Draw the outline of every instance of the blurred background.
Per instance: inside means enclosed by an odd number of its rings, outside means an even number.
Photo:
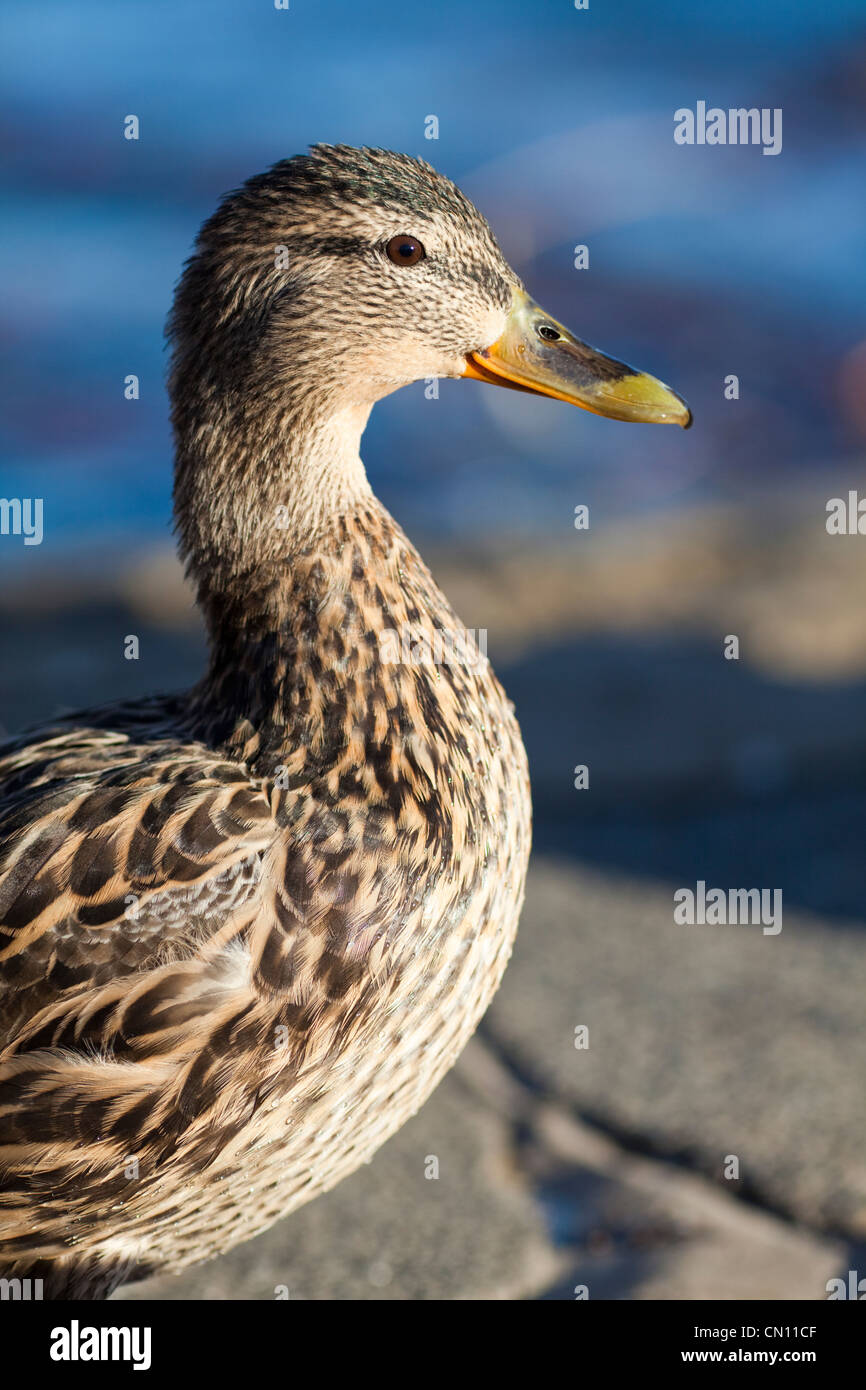
[[[476,200],[533,296],[583,338],[671,383],[694,408],[693,430],[642,429],[474,383],[444,381],[434,402],[419,383],[377,406],[363,449],[373,486],[422,551],[466,624],[487,629],[489,653],[518,710],[532,764],[537,846],[518,948],[500,995],[460,1068],[369,1169],[251,1245],[181,1281],[150,1281],[134,1297],[271,1297],[277,1283],[307,1298],[575,1297],[670,1298],[826,1296],[826,1280],[866,1262],[864,823],[866,784],[864,537],[826,534],[826,501],[866,487],[866,20],[860,0],[792,8],[781,0],[696,7],[683,0],[622,0],[577,11],[570,0],[403,6],[353,0],[230,0],[28,4],[6,0],[2,49],[4,163],[2,496],[44,499],[43,544],[0,535],[0,721],[7,732],[78,706],[191,683],[203,666],[202,634],[173,554],[163,325],[178,274],[200,223],[226,189],[317,141],[380,145],[426,157]],[[671,892],[696,883],[784,890],[784,931],[674,926]],[[783,108],[783,150],[675,145],[673,112],[696,106]],[[123,636],[140,635],[140,661],[123,660]],[[740,661],[723,660],[726,635],[740,637]],[[123,398],[127,374],[140,377],[140,400]],[[441,1179],[424,1179],[426,1155],[440,1157]],[[122,138],[128,114],[140,118],[140,140]],[[590,529],[574,530],[576,505],[590,507]],[[576,766],[589,766],[589,790],[574,789]],[[574,269],[576,246],[589,247],[589,269]],[[739,399],[724,398],[728,375],[739,377]],[[577,1026],[589,1028],[589,1049],[574,1048]]]

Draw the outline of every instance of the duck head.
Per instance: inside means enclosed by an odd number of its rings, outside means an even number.
[[[661,382],[593,349],[533,302],[503,255],[485,219],[455,185],[421,160],[377,149],[317,146],[309,154],[282,161],[229,195],[204,225],[177,289],[169,327],[173,350],[170,384],[177,449],[175,500],[183,552],[200,576],[218,562],[245,573],[278,544],[265,530],[272,510],[289,499],[295,532],[358,502],[368,488],[359,456],[360,437],[373,402],[410,382],[433,377],[468,378],[552,397],[619,420],[689,424],[692,417],[684,401]]]
[[[505,259],[486,220],[454,184],[420,160],[382,150],[316,146],[310,154],[280,162],[229,196],[201,231],[196,252],[181,283],[171,323],[176,343],[193,343],[217,376],[220,363],[237,385],[249,367],[258,366],[274,390],[281,380],[289,396],[329,397],[331,404],[366,405],[410,382],[430,377],[464,377],[556,398],[618,420],[688,425],[692,417],[683,399],[658,380],[588,346],[532,300]]]

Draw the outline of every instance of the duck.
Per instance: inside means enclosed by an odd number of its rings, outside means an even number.
[[[202,227],[177,286],[168,325],[178,547],[208,632],[209,667],[194,689],[85,710],[7,741],[0,751],[0,1269],[6,1278],[41,1279],[43,1298],[96,1299],[159,1272],[179,1273],[254,1236],[355,1171],[421,1106],[461,1053],[502,979],[517,930],[530,848],[531,810],[527,760],[512,704],[411,542],[372,492],[359,450],[372,405],[396,389],[432,378],[465,378],[564,401],[620,421],[690,425],[687,403],[663,383],[589,347],[532,301],[482,215],[456,185],[419,158],[380,149],[321,145],[274,165],[226,196]],[[390,641],[404,632],[443,636],[444,644]]]

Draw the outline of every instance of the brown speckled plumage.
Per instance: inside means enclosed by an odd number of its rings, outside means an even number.
[[[93,710],[13,741],[0,754],[0,1231],[3,1274],[42,1275],[48,1295],[97,1296],[152,1270],[178,1270],[245,1240],[354,1170],[423,1103],[470,1036],[505,970],[517,924],[531,833],[526,760],[512,710],[486,661],[383,660],[385,631],[463,631],[410,542],[369,491],[356,446],[373,400],[420,376],[459,375],[465,354],[496,338],[516,284],[482,218],[448,181],[408,157],[338,148],[280,164],[230,197],[205,227],[179,287],[172,322],[177,518],[181,544],[211,633],[211,670],[192,693]],[[382,240],[404,231],[424,238],[429,257],[410,273],[382,257]]]

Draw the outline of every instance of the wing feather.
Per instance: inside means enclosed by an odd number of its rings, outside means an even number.
[[[78,728],[50,731],[36,741],[14,743],[0,760],[0,1046],[24,1018],[30,1018],[62,995],[75,995],[163,960],[172,941],[194,935],[199,942],[218,932],[227,917],[256,894],[261,857],[276,837],[269,787],[252,779],[247,766],[219,757],[201,743],[178,743],[165,737],[142,741],[114,729]]]

